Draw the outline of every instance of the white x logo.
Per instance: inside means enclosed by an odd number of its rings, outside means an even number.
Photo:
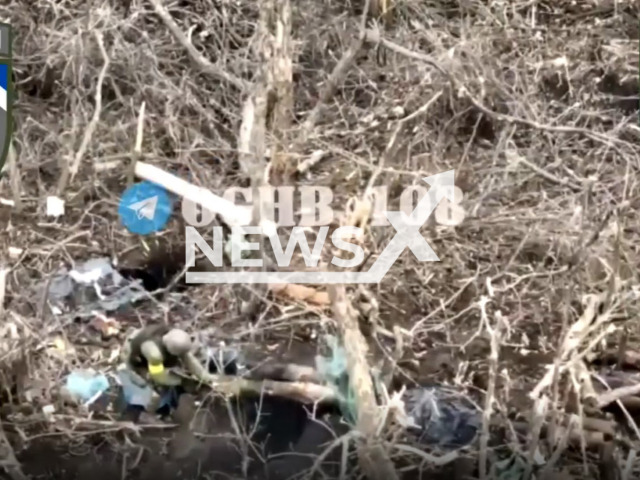
[[[432,187],[420,201],[410,216],[401,211],[390,211],[384,212],[387,218],[396,230],[396,234],[378,258],[369,271],[365,273],[367,282],[375,283],[375,279],[382,279],[405,248],[408,247],[420,262],[433,261],[439,261],[438,257],[419,231],[421,227],[427,220],[443,197],[453,201],[454,195],[454,170],[445,172],[422,179]]]

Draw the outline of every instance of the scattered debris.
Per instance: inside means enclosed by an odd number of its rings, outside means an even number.
[[[217,347],[207,347],[207,362],[209,373],[222,373],[226,375],[241,375],[247,371],[245,363],[244,357],[239,350],[233,347],[226,346],[223,342]]]
[[[91,323],[91,326],[99,332],[100,332],[103,338],[110,338],[116,335],[120,332],[120,325],[115,319],[109,318],[102,314],[98,312],[93,312],[96,316]]]
[[[30,477],[82,476],[96,465],[73,471],[81,449],[92,455],[95,435],[124,439],[141,453],[119,457],[103,456],[104,478],[137,474],[161,479],[209,474],[212,467],[194,456],[180,463],[157,457],[149,438],[173,435],[179,459],[185,444],[168,425],[139,426],[100,411],[54,413],[61,369],[98,364],[96,374],[73,372],[64,387],[85,403],[106,389],[107,371],[117,363],[123,330],[161,324],[197,330],[216,324],[227,338],[255,342],[270,360],[283,353],[310,360],[319,334],[334,333],[330,354],[315,361],[322,380],[309,374],[257,381],[236,344],[222,345],[211,335],[200,360],[209,367],[205,380],[187,385],[228,395],[281,395],[314,403],[338,391],[355,431],[324,444],[340,475],[300,471],[308,477],[394,479],[393,460],[401,477],[443,478],[428,471],[435,463],[429,450],[462,448],[482,480],[552,480],[539,468],[544,461],[568,472],[561,478],[631,479],[637,470],[637,414],[640,408],[639,378],[595,368],[592,359],[602,348],[613,349],[612,371],[639,365],[638,346],[638,168],[638,107],[637,2],[521,2],[504,12],[508,2],[363,2],[361,20],[351,7],[310,2],[291,10],[290,0],[258,2],[237,1],[223,12],[222,24],[255,24],[255,36],[240,27],[224,45],[208,40],[220,12],[185,5],[177,23],[166,1],[151,0],[152,11],[142,1],[57,12],[42,3],[37,30],[18,1],[6,9],[11,24],[22,33],[16,46],[16,92],[29,118],[14,125],[21,162],[11,148],[0,188],[10,187],[12,200],[0,199],[0,221],[7,226],[0,269],[0,346],[3,399],[8,439],[1,438],[0,466],[20,479],[9,442],[17,441],[19,458]],[[394,238],[407,241],[383,280],[370,293],[376,304],[346,294],[348,287],[274,285],[270,297],[248,285],[201,285],[184,294],[175,288],[179,275],[147,303],[130,308],[137,299],[150,298],[142,286],[118,275],[105,258],[74,264],[99,253],[135,254],[156,239],[173,247],[184,239],[184,223],[178,218],[158,234],[142,239],[117,227],[114,205],[122,191],[122,176],[146,178],[217,215],[210,223],[232,226],[252,223],[250,212],[202,188],[285,186],[290,173],[298,172],[296,187],[323,186],[331,188],[334,213],[346,209],[346,223],[361,226],[360,246],[373,261]],[[396,210],[404,188],[423,185],[425,176],[453,169],[464,193],[441,201],[428,223],[404,233],[370,221]],[[134,383],[130,372],[119,372],[113,386],[134,407],[173,406],[177,390]],[[389,435],[397,425],[377,421],[387,409],[385,382],[413,425],[401,441]],[[145,24],[143,48],[126,48],[128,20],[155,13],[159,21]],[[397,12],[380,33],[368,3]],[[478,410],[462,393],[465,389],[486,411],[479,453],[473,444],[478,432]],[[425,264],[416,253],[424,239],[441,260]],[[212,28],[182,31],[183,18],[197,16]],[[252,315],[241,315],[241,290],[257,299]],[[604,294],[602,303],[580,306],[579,294]],[[615,445],[607,463],[587,449]],[[372,374],[374,365],[393,365],[383,383]],[[157,68],[187,56],[193,68]],[[505,317],[503,333],[488,318],[500,309]],[[238,434],[237,451],[250,451],[247,435]],[[134,146],[133,112],[141,103],[137,135]],[[62,442],[72,444],[73,456],[56,453]],[[77,25],[91,25],[95,35],[77,35]],[[528,249],[528,233],[535,232],[540,249]],[[238,124],[247,100],[241,136],[228,129]],[[353,462],[352,441],[357,442],[361,472]],[[41,393],[25,379],[46,379]],[[37,277],[69,261],[53,278]],[[391,387],[401,381],[412,386],[401,394]],[[110,34],[107,56],[99,31]],[[206,422],[179,422],[186,431]],[[44,46],[56,55],[32,55]],[[107,171],[120,163],[131,171]],[[43,414],[56,423],[41,427]],[[107,71],[110,56],[119,69]],[[333,315],[321,313],[333,301]],[[237,235],[225,247],[244,241]]]
[[[321,378],[334,387],[338,393],[341,410],[346,419],[351,423],[354,424],[357,416],[357,410],[354,397],[353,392],[349,385],[349,379],[347,367],[347,357],[345,349],[340,343],[337,337],[330,335],[325,335],[324,341],[330,351],[329,356],[318,355],[315,359],[316,369]]]
[[[309,158],[303,161],[298,164],[297,169],[298,174],[303,175],[309,171],[324,159],[328,156],[328,152],[321,150],[315,150]]]
[[[407,389],[402,396],[408,420],[409,431],[415,433],[420,442],[445,449],[453,449],[468,445],[474,440],[481,425],[481,413],[466,397],[456,390],[435,384],[434,386]],[[317,355],[316,360],[316,368],[320,376],[337,388],[340,393],[343,413],[347,418],[355,419],[356,413],[355,399],[349,386],[346,351],[335,336],[327,335],[324,339],[331,352],[329,356]]]
[[[443,386],[433,386],[411,389],[406,391],[403,399],[407,408],[407,413],[414,423],[419,440],[427,444],[437,446],[443,449],[454,449],[469,445],[476,437],[481,425],[481,412],[459,392]]]
[[[64,359],[71,355],[75,353],[74,347],[67,341],[62,337],[58,336],[53,339],[49,344],[46,350],[50,356],[59,358]]]
[[[109,389],[110,384],[106,376],[97,372],[92,369],[78,370],[74,371],[67,376],[66,382],[64,388],[64,392],[71,400],[88,405],[92,403],[101,395]]]
[[[65,204],[64,200],[63,200],[58,197],[54,196],[49,196],[46,200],[46,212],[47,216],[54,217],[59,217],[65,215]]]
[[[514,454],[505,459],[495,461],[491,466],[493,475],[491,476],[500,480],[517,480],[523,478],[527,466],[526,461],[522,456],[514,453]]]
[[[319,306],[328,306],[330,302],[328,293],[316,290],[315,288],[297,284],[271,284],[269,287],[270,291],[277,295],[298,301],[310,303]]]
[[[128,281],[114,269],[109,258],[94,258],[78,265],[71,271],[63,269],[54,275],[48,286],[48,299],[52,306],[63,312],[71,312],[80,317],[94,317],[97,310],[112,312],[139,299],[147,297],[147,293],[139,281]],[[40,284],[40,292],[46,291],[46,285]]]
[[[42,411],[45,416],[46,417],[50,417],[54,414],[56,410],[54,405],[45,405],[44,407],[43,405]]]
[[[146,409],[153,401],[155,393],[149,385],[141,386],[137,385],[131,375],[131,371],[127,369],[123,369],[117,372],[117,378],[122,390],[124,400],[129,405],[142,407]]]

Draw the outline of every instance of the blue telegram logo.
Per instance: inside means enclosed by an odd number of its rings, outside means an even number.
[[[126,189],[121,198],[119,205],[118,212],[122,224],[131,232],[136,234],[145,235],[157,232],[163,229],[169,220],[172,212],[173,202],[166,190],[156,184],[148,182],[142,182],[134,185]]]

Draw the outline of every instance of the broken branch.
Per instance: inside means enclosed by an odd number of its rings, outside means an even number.
[[[359,328],[356,315],[346,295],[345,287],[341,285],[330,285],[329,294],[332,304],[333,311],[339,327],[343,344],[349,346],[346,350],[349,379],[354,392],[357,411],[357,420],[356,429],[361,433],[365,440],[365,444],[359,448],[360,463],[368,478],[383,480],[393,480],[398,478],[392,462],[388,457],[381,443],[377,442],[375,438],[378,426],[377,405],[374,388],[366,355],[368,348],[365,340]]]
[[[95,97],[95,107],[93,116],[86,130],[79,148],[76,154],[73,162],[69,170],[70,180],[73,180],[79,169],[80,163],[88,147],[94,132],[96,129],[100,119],[100,115],[102,107],[102,88],[107,71],[110,63],[110,59],[105,49],[101,33],[95,30],[94,34],[97,40],[104,62],[102,70],[100,72],[97,83]],[[63,184],[59,191],[60,195],[66,186]]]
[[[241,91],[249,90],[250,85],[249,83],[225,71],[212,63],[197,51],[197,50],[182,31],[163,4],[161,0],[149,0],[153,6],[156,13],[167,27],[175,38],[185,49],[194,63],[200,67],[202,71],[208,74],[233,85]]]

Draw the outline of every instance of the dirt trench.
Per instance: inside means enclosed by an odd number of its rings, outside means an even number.
[[[138,435],[130,426],[117,430],[110,426],[93,432],[76,432],[65,434],[46,430],[46,426],[35,427],[40,433],[31,433],[31,439],[21,448],[15,446],[21,443],[16,433],[10,436],[24,473],[35,479],[96,480],[120,478],[139,480],[243,478],[277,480],[290,478],[311,468],[317,457],[336,437],[346,432],[347,428],[337,416],[321,411],[327,419],[314,419],[309,416],[307,407],[291,400],[257,397],[227,404],[220,400],[211,401],[196,412],[190,430],[169,427],[156,422],[152,425],[142,425]],[[322,462],[322,472],[330,478],[337,478],[341,452],[339,447]],[[232,408],[234,420],[244,439],[251,435],[251,444],[239,441],[228,408]]]

